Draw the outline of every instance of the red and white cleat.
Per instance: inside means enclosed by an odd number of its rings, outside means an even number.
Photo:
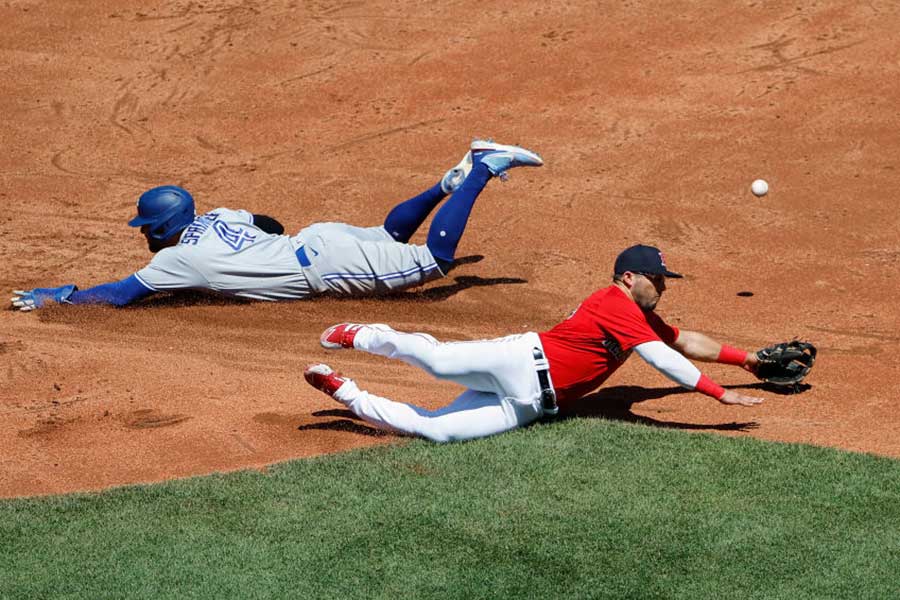
[[[353,341],[357,333],[366,326],[361,324],[341,323],[330,327],[324,331],[320,337],[320,343],[323,348],[330,349],[353,348]]]
[[[321,364],[317,364],[309,365],[304,372],[304,376],[307,382],[312,386],[334,398],[336,392],[345,384],[352,381],[347,378],[341,376],[327,365]]]

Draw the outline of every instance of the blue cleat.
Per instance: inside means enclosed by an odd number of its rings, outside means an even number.
[[[471,152],[473,162],[480,162],[486,166],[493,175],[503,179],[507,177],[506,171],[511,168],[523,166],[531,166],[535,167],[543,165],[543,161],[537,153],[518,146],[498,144],[490,140],[477,140],[472,141]]]

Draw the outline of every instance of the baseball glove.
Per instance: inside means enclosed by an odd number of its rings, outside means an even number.
[[[817,351],[815,346],[808,342],[794,341],[778,343],[764,348],[756,352],[759,363],[755,374],[760,380],[781,386],[787,386],[799,384],[809,372],[813,366]]]

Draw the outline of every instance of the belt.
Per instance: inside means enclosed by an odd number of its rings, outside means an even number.
[[[295,254],[299,262],[302,267],[311,267],[311,262],[306,253],[305,246],[301,245],[295,252]]]
[[[541,401],[543,412],[545,417],[551,417],[556,415],[559,411],[556,399],[556,395],[552,385],[549,370],[549,363],[541,349],[537,347],[533,347],[533,356],[535,360],[535,367],[538,377],[541,390]]]

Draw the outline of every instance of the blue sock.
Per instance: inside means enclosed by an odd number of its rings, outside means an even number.
[[[477,161],[470,173],[460,186],[437,212],[429,230],[426,244],[434,257],[444,264],[452,264],[454,259],[457,246],[464,231],[471,211],[478,196],[492,176],[486,165]]]
[[[403,202],[392,209],[384,221],[384,227],[391,236],[398,242],[407,243],[412,236],[434,208],[446,195],[442,189],[439,181],[435,186],[416,196]]]

